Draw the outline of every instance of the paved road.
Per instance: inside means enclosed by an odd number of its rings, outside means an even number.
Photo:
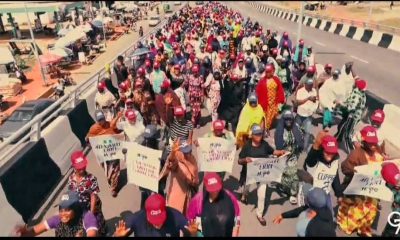
[[[355,40],[350,39],[303,25],[302,30],[302,37],[305,41],[305,45],[311,45],[316,56],[316,62],[321,64],[332,63],[335,68],[341,68],[346,61],[354,61],[354,70],[360,77],[368,81],[368,89],[377,95],[396,105],[400,105],[400,96],[398,92],[400,84],[398,72],[400,53],[395,51],[378,47]],[[284,31],[289,31],[289,36],[294,43],[296,41],[297,23],[286,20],[280,19],[259,11],[246,2],[224,2],[230,7],[241,12],[246,17],[250,16],[252,19],[256,19],[263,27],[278,31],[280,36]]]
[[[266,214],[267,226],[263,227],[259,224],[255,216],[256,192],[253,185],[249,197],[249,204],[245,205],[241,204],[242,220],[242,226],[240,232],[240,236],[296,236],[295,225],[297,219],[289,219],[285,220],[279,225],[275,225],[271,222],[275,216],[282,212],[294,208],[288,203],[287,199],[282,199],[274,190],[267,191],[266,204]],[[108,225],[110,229],[114,229],[114,225],[119,218],[127,214],[127,212],[134,212],[139,209],[140,201],[140,193],[137,186],[127,184],[123,186],[117,198],[112,198],[105,179],[104,172],[101,167],[97,164],[92,151],[88,156],[90,160],[88,171],[98,177],[101,191],[100,196],[103,202],[103,211]],[[326,51],[334,52],[331,54],[318,54],[318,61],[324,63],[328,60],[336,65],[342,64],[348,59],[348,55],[337,55],[342,51],[334,44],[327,38],[334,38],[338,36],[329,35],[317,38],[329,47],[325,49],[314,44],[317,52]],[[236,2],[227,4],[236,8],[240,8],[242,13],[247,14],[251,14],[253,18],[257,18],[260,22],[271,21],[270,17],[264,17],[245,3]],[[235,162],[232,174],[225,176],[224,184],[227,188],[236,192],[238,188],[239,173],[241,168]],[[389,203],[383,202],[381,214],[377,222],[377,233],[381,233],[386,222],[390,209]],[[369,71],[363,71],[369,67],[369,65],[363,66],[364,63],[356,61],[356,70],[362,76],[367,76],[372,79],[373,75],[369,75]],[[201,136],[211,130],[210,122],[208,124],[194,132],[194,138]],[[275,23],[276,26],[281,26],[292,31],[294,27],[288,22],[277,19]],[[57,212],[57,208],[46,209],[45,218],[49,217]],[[341,41],[347,44],[347,49],[352,49],[356,54],[357,50],[352,48],[353,41],[345,39]],[[319,35],[321,33],[315,33],[305,27],[305,33],[312,37]],[[126,184],[126,171],[122,170],[122,182]],[[305,155],[300,156],[299,167],[301,167],[304,161]],[[54,236],[54,230],[43,234],[43,236]],[[340,154],[342,161],[347,156],[341,150]],[[375,82],[381,80],[370,80],[370,89],[375,87],[371,86]],[[57,194],[56,201],[51,204],[53,207],[58,201],[60,194]],[[368,47],[379,53],[381,49],[372,47]],[[320,125],[314,129],[314,134],[322,127]],[[337,231],[338,236],[345,236],[339,231]],[[269,138],[267,141],[273,144],[273,140]],[[203,115],[208,116],[207,112],[203,110]],[[385,50],[383,51],[391,52],[386,55],[394,54],[391,51]],[[361,72],[368,73],[368,75],[361,74]],[[306,37],[306,42],[311,41]],[[337,129],[332,129],[333,134]],[[125,170],[125,165],[121,167]],[[358,42],[356,44],[363,44]],[[364,45],[361,47],[366,48]],[[262,24],[266,27],[266,24]]]

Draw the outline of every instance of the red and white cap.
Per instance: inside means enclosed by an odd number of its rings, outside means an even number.
[[[225,128],[225,122],[222,120],[217,120],[213,122],[213,131],[223,131]]]
[[[374,127],[370,126],[367,126],[363,128],[360,133],[361,133],[362,140],[368,143],[373,144],[377,144],[379,141],[377,135],[376,129]]]
[[[385,118],[385,114],[383,110],[379,109],[378,109],[376,110],[375,110],[371,117],[371,119],[372,121],[377,123],[382,124]]]
[[[335,137],[328,135],[326,136],[324,136],[322,140],[322,147],[324,151],[325,152],[329,154],[337,154],[338,152],[338,146],[337,139]]]
[[[207,192],[218,192],[221,190],[223,186],[221,177],[216,173],[212,172],[210,173],[205,174],[204,178],[204,182],[205,186]]]
[[[183,116],[185,114],[185,110],[180,106],[178,106],[174,108],[174,116]]]
[[[137,117],[135,111],[131,110],[127,110],[125,113],[125,117],[130,121],[132,121],[136,120]]]
[[[82,151],[75,151],[71,156],[71,163],[73,168],[77,170],[85,169],[88,163],[88,160]]]
[[[145,203],[145,207],[147,220],[150,224],[156,225],[158,226],[164,224],[167,218],[166,204],[166,200],[165,199],[162,195],[158,194],[151,194],[147,199]]]

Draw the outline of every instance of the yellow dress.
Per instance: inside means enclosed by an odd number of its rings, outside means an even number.
[[[261,105],[258,105],[258,106],[254,108],[250,106],[249,102],[248,101],[241,111],[236,131],[236,141],[238,146],[241,147],[243,146],[246,140],[250,134],[251,128],[254,124],[261,124],[264,119],[264,114]]]
[[[345,233],[349,235],[356,231],[360,234],[367,236],[372,236],[372,225],[377,215],[378,211],[378,206],[379,200],[374,198],[362,196],[353,196],[351,197],[344,197],[342,202],[339,207],[337,219],[338,227]],[[371,163],[382,162],[384,159],[382,155],[378,153],[375,153],[375,159],[371,157],[365,153],[369,164]]]
[[[278,90],[278,86],[274,80],[273,79],[269,79],[267,82],[268,100],[268,107],[264,114],[265,114],[266,124],[265,122],[266,129],[270,129],[272,124],[272,123],[278,114],[278,105],[276,102],[276,95]]]

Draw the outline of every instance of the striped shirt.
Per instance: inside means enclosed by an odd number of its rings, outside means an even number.
[[[180,123],[175,119],[174,119],[172,125],[171,123],[170,132],[170,138],[171,142],[167,149],[169,149],[173,142],[180,138],[181,142],[183,141],[187,141],[189,137],[190,132],[193,131],[193,125],[191,121],[187,120],[186,121],[184,124]]]

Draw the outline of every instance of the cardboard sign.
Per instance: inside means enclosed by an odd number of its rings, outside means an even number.
[[[249,185],[254,183],[281,182],[282,175],[285,168],[288,155],[284,155],[280,157],[260,158],[252,158],[253,161],[247,164],[247,168],[246,185]]]
[[[122,149],[123,143],[125,138],[123,134],[117,134],[115,135],[105,135],[93,137],[90,137],[89,140],[96,158],[99,163],[103,163],[107,161],[118,159],[123,159]]]
[[[351,195],[357,195],[366,196],[391,202],[393,199],[393,194],[390,189],[386,187],[386,183],[380,174],[381,170],[381,163],[375,163],[371,164],[360,166],[355,167],[357,173],[355,173],[349,185],[344,192],[344,194]]]
[[[197,157],[198,156],[199,171],[204,172],[232,172],[233,164],[235,158],[236,150],[235,144],[233,141],[229,141],[222,138],[213,137],[211,138],[198,138],[199,145]]]
[[[154,192],[158,192],[159,179],[160,167],[160,162],[162,151],[151,149],[137,144],[133,142],[125,142],[123,147],[127,149],[126,163],[127,169],[128,183],[134,184],[140,187],[145,188]]]

